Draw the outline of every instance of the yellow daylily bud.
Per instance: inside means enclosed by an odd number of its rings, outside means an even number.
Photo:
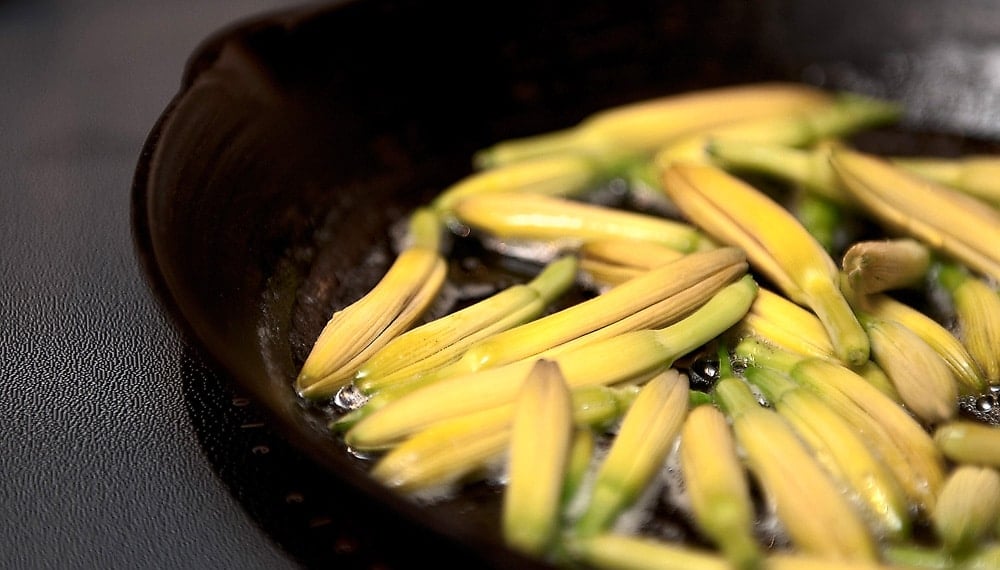
[[[593,160],[583,155],[565,153],[507,165],[486,171],[477,172],[463,178],[449,187],[433,200],[431,207],[440,214],[447,217],[457,203],[466,197],[487,194],[498,193],[521,192],[554,196],[574,196],[592,188],[607,176]]]
[[[930,436],[919,423],[895,402],[850,369],[822,359],[806,359],[795,365],[790,372],[792,378],[805,387],[815,392],[858,430],[882,457],[916,507],[926,510],[933,508],[935,498],[944,478],[944,467],[942,458]]]
[[[521,388],[515,403],[507,471],[508,480],[503,499],[502,526],[505,542],[516,549],[537,556],[542,556],[550,549],[558,531],[561,500],[573,429],[570,394],[557,365],[552,361],[538,360]]]
[[[825,329],[815,314],[782,296],[765,288],[761,288],[750,310],[737,326],[737,331],[744,336],[753,336],[782,349],[803,355],[824,358],[835,358],[833,346]]]
[[[723,558],[714,553],[669,543],[647,537],[607,533],[570,539],[567,549],[573,559],[594,568],[605,570],[731,570],[730,564]]]
[[[756,83],[674,94],[600,111],[590,116],[575,127],[532,137],[504,141],[477,153],[474,160],[479,167],[486,168],[539,156],[577,152],[600,158],[606,163],[619,161],[622,156],[632,156],[650,153],[666,141],[682,133],[730,121],[762,116],[780,115],[827,104],[831,97],[822,91],[797,83]]]
[[[1000,517],[1000,474],[994,468],[969,465],[959,465],[950,475],[943,486],[931,518],[936,532],[945,547],[951,551],[961,554],[970,552],[986,537],[991,535]]]
[[[506,405],[476,412],[439,422],[416,434],[380,458],[372,470],[371,475],[383,484],[404,493],[427,492],[431,490],[443,489],[498,460],[510,440],[510,427],[513,410],[511,403]]]
[[[581,247],[580,254],[583,259],[598,260],[620,265],[646,270],[655,268],[677,260],[682,257],[683,253],[664,245],[649,241],[629,239],[618,239],[610,238],[605,240],[597,240],[586,243]]]
[[[839,364],[822,358],[804,358],[800,355],[773,349],[751,340],[740,342],[734,352],[751,365],[773,368],[785,372],[798,384],[814,392],[859,432],[892,472],[914,507],[922,511],[931,509],[944,478],[944,465],[941,455],[930,436],[919,423],[893,400],[854,371]]]
[[[927,247],[912,239],[892,239],[877,241],[864,241],[853,244],[844,254],[842,261],[843,271],[852,290],[857,294],[865,295],[898,289],[910,288],[921,284],[925,279],[931,263],[931,256]]]
[[[308,356],[296,380],[296,387],[304,398],[317,399],[330,397],[341,387],[347,384],[361,365],[383,346],[410,327],[432,303],[444,282],[447,266],[438,250],[438,224],[435,216],[425,210],[418,210],[413,216],[410,235],[416,241],[401,252],[387,272],[371,291],[354,303],[334,313],[320,334]]]
[[[712,127],[671,140],[658,151],[654,160],[662,169],[677,161],[692,162],[707,162],[711,155],[707,149],[713,142],[729,140],[771,143],[794,147],[809,145],[828,137],[844,136],[869,127],[891,123],[898,119],[900,112],[898,105],[853,94],[844,94],[833,99],[826,105],[771,117],[755,118]]]
[[[543,353],[539,356],[557,361],[565,379],[572,388],[594,385],[612,385],[631,380],[645,379],[665,370],[679,357],[701,346],[732,326],[746,311],[756,293],[756,287],[752,280],[744,278],[720,291],[691,315],[668,327],[629,332],[550,356]],[[347,443],[357,449],[382,448],[437,421],[510,403],[534,362],[532,358],[497,367],[448,378],[420,388],[397,399],[376,410],[351,427],[345,436]]]
[[[703,405],[691,410],[682,428],[680,443],[681,466],[685,487],[698,528],[718,546],[734,567],[742,570],[758,567],[761,555],[753,529],[755,511],[747,481],[747,474],[740,461],[729,425],[724,415],[715,406]]]
[[[479,472],[487,472],[489,467],[495,467],[510,441],[514,409],[512,402],[432,422],[395,446],[380,458],[372,472],[373,476],[385,484],[404,492],[414,493],[443,488]],[[635,396],[630,388],[588,387],[577,388],[570,395],[572,422],[584,431],[604,427],[618,420]],[[578,485],[583,467],[578,464],[569,468],[569,477],[575,478],[566,485]],[[578,462],[583,460],[582,441],[574,445],[574,457]],[[536,371],[537,363],[526,372],[531,375]]]
[[[987,384],[977,362],[969,353],[959,340],[948,329],[926,314],[887,295],[872,295],[865,299],[865,311],[878,318],[897,322],[916,334],[937,352],[947,365],[958,382],[960,391],[967,394],[979,394],[987,388]]]
[[[418,376],[384,386],[361,407],[336,422],[335,430],[346,429],[390,402],[416,390],[443,380],[545,354],[552,357],[562,353],[580,350],[585,345],[628,332],[665,326],[689,315],[746,270],[742,252],[734,248],[720,248],[715,250],[688,255],[674,263],[652,271],[601,295],[534,321],[494,335],[474,344],[457,360],[443,367]]]
[[[654,242],[682,252],[689,252],[711,248],[713,244],[697,229],[685,223],[655,215],[628,211],[583,201],[526,193],[498,193],[471,196],[463,199],[454,205],[454,213],[458,222],[501,242],[543,242],[551,245],[552,250],[574,251],[587,241],[623,238]]]
[[[956,258],[982,274],[1000,280],[1000,248],[995,247],[1000,241],[1000,211],[974,198],[911,174],[882,158],[844,148],[833,150],[831,162],[844,185],[869,213],[894,230],[918,239],[933,248]]]
[[[783,373],[776,370],[750,366],[745,373],[747,380],[760,389],[771,404],[814,454],[826,471],[843,484],[865,509],[865,513],[879,533],[893,539],[905,538],[909,534],[910,522],[907,500],[899,483],[877,455],[870,449],[863,436],[853,426],[816,394],[801,387]]]
[[[662,244],[652,242],[629,239],[612,239],[591,241],[582,245],[579,251],[581,273],[589,278],[595,287],[600,290],[606,290],[637,276],[650,269],[675,261],[685,254]]]
[[[874,541],[862,519],[846,497],[821,468],[807,449],[775,411],[761,407],[749,387],[740,378],[723,377],[716,385],[715,394],[722,407],[732,419],[733,430],[737,441],[744,451],[748,467],[760,483],[794,544],[805,553],[843,561],[874,561],[877,557]]]
[[[687,409],[688,399],[688,380],[674,368],[651,379],[641,390],[635,401],[626,413],[609,451],[599,467],[587,507],[574,527],[580,535],[593,535],[609,529],[619,514],[633,504],[662,466],[673,444]]]
[[[753,172],[765,175],[801,188],[810,193],[824,198],[843,207],[856,208],[857,204],[848,191],[842,187],[829,161],[829,152],[834,145],[830,143],[819,144],[812,148],[801,149],[779,144],[729,139],[710,140],[707,150],[711,160],[725,169],[737,172]]]
[[[947,265],[941,268],[940,279],[950,293],[958,328],[958,333],[961,341],[978,365],[988,383],[993,384],[1000,384],[1000,314],[1000,294],[984,281],[953,265]]]
[[[812,309],[823,324],[839,358],[853,366],[861,366],[868,360],[869,352],[868,338],[840,290],[839,270],[824,249],[787,210],[757,189],[713,166],[689,164],[676,164],[667,170],[664,179],[665,190],[686,216],[720,242],[740,247],[746,251],[751,267],[763,273],[791,299]]]
[[[1000,427],[964,420],[956,420],[939,426],[934,433],[934,441],[944,455],[955,462],[1000,467]]]
[[[1000,159],[992,155],[972,155],[953,158],[905,156],[891,157],[892,163],[906,170],[928,179],[951,187],[1000,207]]]
[[[512,286],[486,299],[406,332],[389,342],[360,367],[354,378],[354,385],[363,393],[370,394],[386,386],[409,379],[444,365],[459,358],[469,346],[487,337],[537,318],[553,300],[567,290],[574,281],[578,264],[576,258],[569,256],[550,263],[531,282]]]
[[[544,317],[495,335],[471,347],[458,363],[450,368],[455,372],[474,371],[526,358],[597,331],[605,330],[597,336],[604,338],[617,333],[668,324],[693,309],[687,302],[674,300],[679,295],[690,293],[695,295],[695,306],[706,300],[723,286],[745,271],[745,259],[742,252],[735,248],[721,248],[714,250],[687,255],[675,261],[654,269],[600,295]]]
[[[861,319],[870,337],[873,359],[889,376],[906,406],[927,424],[935,424],[953,417],[957,413],[958,405],[956,380],[947,365],[934,349],[915,333],[899,322],[863,315]]]

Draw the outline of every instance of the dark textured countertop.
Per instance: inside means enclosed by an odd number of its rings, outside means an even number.
[[[139,153],[148,132],[178,87],[186,58],[202,39],[220,27],[247,16],[289,5],[281,0],[222,0],[61,2],[14,0],[0,3],[0,134],[0,376],[0,522],[0,568],[283,568],[296,566],[296,555],[255,521],[259,513],[241,493],[254,478],[276,503],[301,508],[306,498],[296,489],[283,489],[268,477],[269,463],[281,447],[254,419],[252,405],[229,391],[177,335],[146,287],[133,248],[129,220],[130,187]],[[213,421],[239,435],[213,444]],[[201,422],[192,419],[199,409],[217,412]]]

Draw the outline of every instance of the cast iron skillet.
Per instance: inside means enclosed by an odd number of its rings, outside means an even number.
[[[299,363],[331,311],[366,292],[388,266],[392,251],[387,228],[467,172],[472,152],[498,140],[568,126],[592,111],[648,97],[698,88],[769,79],[799,80],[897,99],[909,106],[903,133],[876,134],[873,145],[895,145],[893,151],[953,154],[983,147],[959,135],[994,136],[1000,129],[980,59],[996,41],[997,17],[982,3],[892,2],[742,2],[609,2],[586,0],[565,4],[525,0],[487,3],[440,0],[366,0],[291,10],[242,23],[208,38],[191,58],[179,91],[149,135],[136,172],[133,196],[133,224],[138,253],[155,293],[182,330],[265,408],[282,433],[342,484],[355,489],[432,539],[482,565],[529,567],[533,564],[504,549],[498,536],[496,495],[485,489],[433,507],[421,507],[385,491],[365,475],[366,465],[346,452],[317,416],[301,406],[291,387]],[[947,133],[938,137],[914,133],[927,129]]]

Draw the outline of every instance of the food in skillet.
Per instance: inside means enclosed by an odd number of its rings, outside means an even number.
[[[953,159],[876,155],[852,146],[852,135],[896,122],[901,110],[891,103],[794,84],[766,83],[684,93],[597,113],[572,129],[498,143],[473,157],[478,170],[413,213],[394,264],[369,294],[334,313],[303,365],[295,389],[308,401],[348,406],[330,424],[352,449],[372,455],[372,476],[395,490],[428,500],[483,479],[503,488],[502,532],[511,547],[558,565],[615,568],[941,567],[996,568],[1000,562],[1000,427],[985,414],[1000,394],[1000,227],[994,160],[986,155]],[[475,240],[503,256],[528,258],[535,270],[518,283],[435,316],[430,312],[447,288],[449,242]],[[685,533],[652,525],[657,508],[684,522]]]

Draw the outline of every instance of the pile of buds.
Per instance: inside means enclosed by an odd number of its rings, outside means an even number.
[[[852,145],[852,135],[898,122],[902,110],[889,102],[789,83],[759,83],[683,93],[600,112],[569,129],[495,144],[474,156],[475,171],[412,213],[392,266],[367,295],[334,312],[300,369],[294,388],[309,403],[341,405],[329,426],[351,449],[370,458],[371,476],[399,492],[424,501],[486,480],[502,492],[502,535],[512,548],[557,565],[602,568],[999,568],[1000,559],[1000,426],[966,410],[996,403],[1000,381],[1000,159],[981,155],[945,159],[875,154]],[[474,239],[504,256],[530,255],[536,271],[522,281],[438,316],[429,316],[449,282],[449,244]],[[652,511],[666,508],[684,523],[687,533],[656,532]],[[603,190],[623,181],[629,201],[609,202]],[[570,290],[589,292],[580,302],[561,303]]]

